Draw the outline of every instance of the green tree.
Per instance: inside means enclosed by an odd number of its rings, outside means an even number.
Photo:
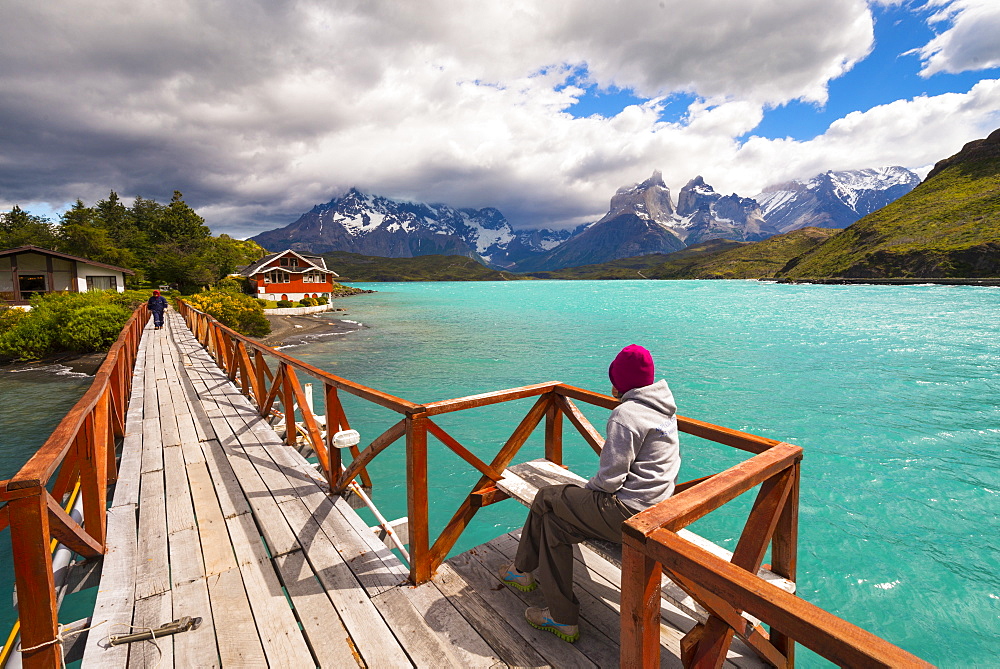
[[[57,228],[45,217],[30,214],[15,205],[10,212],[0,214],[0,250],[27,245],[32,245],[55,250],[59,250],[60,244]]]

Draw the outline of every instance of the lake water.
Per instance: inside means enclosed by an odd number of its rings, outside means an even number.
[[[668,380],[683,415],[801,445],[805,449],[800,510],[799,595],[941,666],[995,665],[1000,641],[1000,453],[1000,289],[944,286],[797,286],[735,281],[593,282],[522,282],[361,284],[379,292],[338,302],[363,329],[286,350],[333,373],[420,403],[551,380],[608,392],[607,365],[621,347],[636,342],[650,349],[657,362],[657,376]],[[531,405],[530,400],[440,417],[439,424],[479,456],[489,461]],[[431,437],[431,489],[432,537],[444,526],[479,474]],[[404,446],[401,440],[374,460],[375,501],[389,519],[405,515]],[[683,480],[720,471],[748,455],[682,434]],[[463,535],[458,552],[523,523],[524,508],[512,501],[483,508]],[[698,522],[693,529],[732,550],[751,501],[745,497]],[[345,410],[366,444],[399,418],[394,413],[348,397]],[[589,477],[598,459],[566,422],[565,461],[575,472]],[[543,456],[540,434],[523,447],[517,461]],[[608,411],[580,406],[601,432]],[[5,432],[6,454],[22,447]],[[7,398],[10,380],[0,374],[0,393]],[[803,652],[799,664],[812,665],[816,659]]]

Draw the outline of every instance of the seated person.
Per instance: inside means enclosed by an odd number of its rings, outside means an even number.
[[[501,568],[499,576],[507,586],[530,592],[540,585],[547,608],[529,607],[524,615],[532,626],[571,642],[579,638],[579,603],[573,592],[573,544],[593,538],[622,543],[622,523],[633,515],[667,499],[673,492],[680,465],[675,401],[665,379],[654,383],[654,366],[651,354],[642,346],[630,345],[621,350],[608,369],[613,395],[622,401],[610,414],[598,471],[583,488],[572,484],[547,486],[539,489],[524,525],[514,563]]]

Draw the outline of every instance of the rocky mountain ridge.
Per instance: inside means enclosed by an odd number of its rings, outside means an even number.
[[[825,173],[806,181],[795,181],[768,187],[756,198],[718,194],[700,175],[689,181],[678,193],[676,204],[659,171],[643,182],[619,188],[612,197],[607,214],[598,221],[572,230],[514,230],[499,210],[491,207],[480,209],[455,209],[446,205],[405,202],[364,193],[354,188],[322,205],[318,205],[286,227],[266,232],[251,238],[269,250],[292,249],[312,253],[343,251],[373,256],[405,258],[433,254],[462,255],[480,260],[492,268],[520,271],[553,270],[654,253],[669,253],[716,238],[744,242],[757,241],[807,226],[842,228],[912,189],[919,179],[905,168],[888,168]]]

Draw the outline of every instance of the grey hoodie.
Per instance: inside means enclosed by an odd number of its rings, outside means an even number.
[[[612,493],[632,510],[638,512],[650,507],[669,497],[673,492],[680,465],[680,457],[674,398],[665,380],[661,380],[651,385],[630,390],[621,397],[622,403],[612,411],[607,424],[606,441],[600,456],[599,472],[585,485],[590,489]]]

